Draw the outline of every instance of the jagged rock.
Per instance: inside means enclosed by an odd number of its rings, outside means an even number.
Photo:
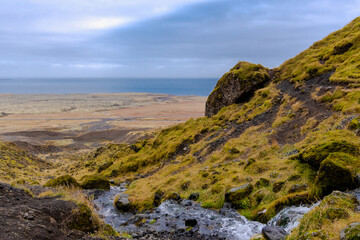
[[[188,199],[190,200],[197,201],[199,197],[199,193],[191,193]]]
[[[266,240],[281,240],[285,239],[285,238],[288,234],[282,227],[274,226],[265,226],[262,230],[262,234]]]
[[[253,95],[255,91],[264,86],[270,79],[270,77],[268,73],[268,69],[258,64],[254,64],[246,62],[240,62],[234,67],[219,80],[215,88],[210,95],[207,100],[206,105],[205,115],[209,117],[214,115],[222,108],[229,105],[236,103],[240,103],[246,101]]]
[[[356,222],[357,223],[352,223],[343,229],[341,230],[340,235],[340,240],[356,240],[360,239],[360,223]]]

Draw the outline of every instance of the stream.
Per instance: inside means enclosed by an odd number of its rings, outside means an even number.
[[[295,228],[304,214],[310,211],[314,207],[319,203],[309,206],[293,206],[285,208],[280,212],[266,224],[254,221],[250,221],[233,209],[225,207],[219,211],[202,208],[200,204],[189,200],[183,200],[179,203],[172,200],[166,200],[158,207],[151,212],[149,211],[144,214],[120,213],[114,206],[114,201],[116,197],[126,191],[126,185],[123,184],[118,187],[111,186],[111,189],[107,191],[100,191],[94,194],[94,203],[98,214],[105,222],[110,225],[119,232],[125,232],[131,234],[136,234],[140,232],[171,232],[178,231],[183,232],[189,230],[185,223],[186,222],[189,227],[189,223],[195,225],[192,229],[201,235],[217,238],[236,240],[243,240],[250,239],[253,235],[261,233],[262,228],[267,225],[272,226],[281,226],[288,232]]]

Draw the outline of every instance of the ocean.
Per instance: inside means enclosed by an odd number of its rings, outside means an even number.
[[[218,79],[214,78],[181,78],[177,79],[155,78],[150,78],[146,79],[142,78],[25,78],[14,78],[10,79],[0,79],[0,93],[27,94],[64,94],[87,93],[125,93],[130,92],[161,93],[175,95],[189,95],[208,96],[215,86]]]

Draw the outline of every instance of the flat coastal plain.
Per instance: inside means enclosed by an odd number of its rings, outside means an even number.
[[[192,96],[178,96],[163,94],[133,93],[120,93],[118,94],[26,94],[22,95],[8,94],[0,94],[0,140],[13,142],[35,153],[41,152],[48,153],[52,151],[75,151],[94,148],[109,142],[130,142],[145,132],[165,127],[185,121],[191,118],[196,118],[204,116],[206,97]]]

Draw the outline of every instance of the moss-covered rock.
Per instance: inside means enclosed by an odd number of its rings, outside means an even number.
[[[252,184],[250,182],[239,187],[230,189],[225,193],[225,201],[229,203],[231,203],[232,207],[239,209],[244,207],[245,203],[243,200],[251,194],[254,188]]]
[[[253,95],[255,91],[262,87],[267,82],[271,79],[268,73],[268,69],[258,64],[254,64],[246,62],[240,62],[234,67],[219,80],[215,88],[207,99],[205,112],[206,116],[210,117],[214,115],[222,108],[229,105],[246,101]]]
[[[83,204],[79,204],[77,209],[75,209],[69,217],[67,221],[67,225],[72,228],[81,231],[88,233],[93,233],[98,230],[99,230],[100,226],[100,224],[96,217],[93,214],[90,208],[87,206]]]
[[[354,119],[349,123],[348,128],[351,130],[356,130],[360,129],[360,117],[358,117]]]
[[[277,181],[279,182],[275,182],[273,185],[273,188],[272,189],[274,193],[276,193],[280,191],[286,182],[284,181]]]
[[[332,191],[337,190],[344,191],[356,187],[356,182],[354,174],[350,167],[348,167],[350,161],[357,161],[353,157],[347,154],[343,153],[331,153],[321,164],[315,182],[318,191],[318,195],[323,196],[331,193]]]
[[[268,179],[264,178],[260,178],[255,184],[255,186],[259,188],[262,187],[266,187],[270,185],[270,181]]]
[[[85,189],[98,189],[105,190],[110,189],[110,183],[106,177],[99,175],[86,175],[80,180],[82,180],[81,187]]]
[[[336,208],[332,207],[330,208],[328,208],[325,213],[325,218],[326,218],[332,221],[338,219],[345,219],[350,217],[349,213],[344,209],[340,208]]]
[[[325,139],[325,141],[310,147],[306,149],[299,155],[301,161],[308,164],[314,169],[319,169],[321,162],[328,157],[330,153],[336,152],[340,152],[347,153],[353,155],[359,155],[359,147],[354,144],[348,141],[344,140],[334,140],[326,141]]]
[[[58,186],[67,187],[78,187],[80,186],[78,182],[74,178],[69,175],[63,175],[65,176],[61,176],[54,179],[52,179],[45,183],[44,187],[60,187]]]
[[[340,240],[360,240],[360,223],[356,222],[349,225],[341,231],[340,236]]]
[[[294,229],[288,239],[290,240],[309,239],[340,239],[335,235],[340,235],[337,229],[338,219],[347,219],[348,216],[356,214],[356,208],[358,205],[358,201],[353,195],[337,191],[334,191],[333,193],[327,196],[323,199],[319,205],[314,208],[302,218],[298,227]],[[309,238],[310,235],[313,238]]]

